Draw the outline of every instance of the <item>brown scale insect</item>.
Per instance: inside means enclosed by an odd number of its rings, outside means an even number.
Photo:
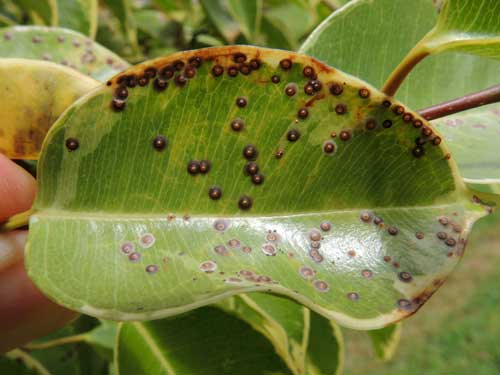
[[[352,301],[355,302],[353,301],[358,301],[359,299],[359,294],[355,292],[351,292],[347,294],[347,298]]]
[[[348,251],[347,254],[349,257],[354,258],[356,255],[356,251],[351,249],[351,250]]]
[[[146,86],[149,82],[149,78],[145,76],[143,76],[138,79],[138,85],[142,87]]]
[[[154,265],[149,265],[145,268],[146,272],[147,272],[151,274],[152,273],[156,273],[158,270],[158,266]]]
[[[245,54],[241,53],[235,53],[233,56],[233,61],[237,63],[243,63],[247,60],[247,56]]]
[[[236,100],[236,105],[241,108],[243,108],[247,106],[247,102],[246,98],[240,97],[239,96]]]
[[[251,69],[250,65],[246,64],[242,64],[239,69],[239,70],[243,75],[247,75],[251,73],[252,69]]]
[[[438,232],[436,235],[438,239],[442,240],[446,240],[448,236],[447,235],[445,232]]]
[[[289,83],[285,88],[285,94],[290,97],[294,96],[296,94],[297,90],[297,85],[293,83]]]
[[[235,77],[237,76],[239,71],[237,66],[230,66],[227,71],[227,74],[231,77]]]
[[[287,140],[291,142],[293,142],[297,141],[300,137],[300,132],[294,128],[287,133]]]
[[[337,96],[341,95],[343,92],[343,87],[341,84],[337,83],[333,83],[329,85],[329,90],[332,95]]]
[[[188,64],[196,68],[199,68],[201,65],[203,61],[201,57],[196,56],[193,56],[188,60]]]
[[[79,143],[77,139],[73,138],[69,138],[65,140],[65,145],[69,152],[70,151],[74,151],[78,149],[79,147]]]
[[[156,78],[153,83],[154,87],[157,91],[164,91],[168,86],[168,81],[165,80],[160,78]]]
[[[184,68],[185,64],[183,61],[177,60],[173,63],[173,65],[175,70],[180,71]]]
[[[165,78],[168,79],[172,78],[174,75],[175,68],[173,66],[169,65],[160,69],[159,74],[160,76]]]
[[[310,84],[313,88],[316,93],[322,89],[322,85],[321,81],[317,80],[312,80],[310,83]]]
[[[194,160],[193,160],[189,162],[187,168],[188,173],[192,175],[197,175],[200,171],[200,164],[198,161]]]
[[[209,190],[208,194],[211,199],[213,200],[217,200],[221,198],[222,196],[222,189],[216,186],[212,186]],[[220,231],[227,229],[227,225],[223,224],[224,226],[224,228],[222,229],[218,229],[222,226],[221,225],[220,223],[217,227],[216,225],[216,229]]]
[[[371,279],[373,275],[373,272],[371,270],[365,269],[361,271],[362,278],[363,277],[367,279]]]
[[[370,95],[370,91],[366,88],[362,88],[360,89],[359,89],[358,93],[361,98],[365,99],[369,97]]]
[[[346,130],[343,130],[339,133],[339,137],[342,141],[346,141],[350,140],[351,137],[351,133],[350,132]]]
[[[427,142],[424,138],[418,137],[415,140],[415,144],[418,146],[422,146],[426,144]]]
[[[449,219],[447,217],[443,216],[441,216],[438,220],[440,224],[444,225],[445,226],[449,224]]]
[[[415,237],[416,235],[416,238],[420,240],[424,238],[424,233],[422,232],[416,232]]]
[[[398,105],[393,108],[393,110],[394,114],[398,115],[402,115],[405,111],[405,108],[402,106]]]
[[[152,144],[153,144],[153,148],[157,151],[163,151],[167,146],[167,144],[168,142],[166,137],[162,135],[159,135],[155,137]]]
[[[314,87],[310,84],[306,84],[304,87],[304,93],[307,95],[311,96],[315,94],[315,92]]]
[[[450,237],[451,238],[446,239],[445,244],[450,247],[454,247],[456,245],[456,241],[455,239]]]
[[[243,150],[243,156],[248,160],[254,160],[256,159],[258,155],[258,151],[256,147],[253,145],[247,145]]]
[[[131,75],[124,78],[126,79],[126,83],[129,88],[133,88],[137,86],[138,82],[138,80],[136,76],[135,75]]]
[[[310,66],[305,66],[303,69],[303,74],[304,76],[309,78],[314,76],[315,74],[315,73],[314,69]]]
[[[377,216],[375,216],[373,221],[375,225],[379,225],[383,223],[383,219]]]
[[[298,111],[298,117],[302,119],[304,119],[308,117],[309,113],[307,108],[304,107],[302,108]]]
[[[251,208],[253,203],[251,198],[248,196],[244,195],[239,198],[238,203],[239,208],[243,210],[247,210]]]
[[[439,137],[438,136],[434,137],[432,141],[433,145],[437,145],[436,146],[440,144],[442,141],[443,140]]]
[[[258,173],[259,169],[258,164],[254,162],[251,162],[247,163],[244,170],[246,174],[250,175],[254,175]]]
[[[38,36],[34,36],[32,39],[32,42],[36,44],[40,43],[42,42],[42,38]]]
[[[362,221],[368,223],[372,221],[372,214],[370,212],[366,211],[365,211],[361,213],[360,218]]]
[[[387,100],[385,100],[382,102],[382,106],[387,107],[385,108],[389,108],[392,104],[391,101]]]
[[[154,67],[149,67],[145,69],[144,74],[144,75],[150,79],[154,78],[157,74],[157,69]]]
[[[365,128],[368,130],[373,130],[375,129],[377,124],[375,120],[374,119],[370,119],[366,121]]]
[[[126,104],[124,100],[117,98],[113,98],[111,104],[112,102],[112,108],[116,111],[120,111],[124,110]]]
[[[289,59],[284,59],[280,61],[279,66],[280,64],[281,69],[286,70],[288,70],[292,68],[292,61]]]
[[[416,128],[421,128],[423,126],[423,122],[422,121],[418,119],[414,119],[413,122],[413,126]]]
[[[128,92],[127,88],[123,86],[119,86],[115,91],[115,94],[117,98],[122,99],[126,99],[128,96]]]
[[[330,141],[328,141],[324,143],[323,148],[324,152],[328,154],[331,154],[335,152],[336,147],[334,143]]]
[[[392,121],[388,119],[387,119],[383,121],[382,125],[384,128],[388,128],[392,127]]]
[[[428,127],[424,126],[422,129],[422,134],[427,137],[432,135],[432,130]]]
[[[250,60],[249,64],[252,70],[258,70],[260,68],[261,64],[261,62],[260,61],[256,59],[251,59],[253,60]]]
[[[391,257],[389,256],[384,256],[383,258],[384,262],[389,263],[391,261]]]
[[[231,123],[231,129],[237,132],[241,131],[244,127],[244,123],[242,119],[236,118]]]
[[[217,77],[222,75],[224,72],[224,68],[220,65],[214,65],[212,68],[212,72],[213,76]]]
[[[413,148],[412,153],[416,158],[418,158],[422,157],[425,153],[425,149],[423,147],[419,146]]]
[[[409,113],[404,113],[402,117],[403,121],[406,123],[408,123],[412,121],[413,119],[413,115]]]
[[[207,160],[201,160],[199,163],[199,172],[202,174],[206,174],[210,171],[211,167],[211,163]]]
[[[284,154],[284,150],[279,149],[279,151],[278,149],[275,153],[275,157],[276,159],[280,159],[282,158]]]
[[[264,176],[261,174],[258,173],[253,175],[252,174],[251,179],[253,184],[258,185],[262,184],[264,180]]]
[[[271,81],[276,84],[280,82],[280,77],[276,75],[274,75],[271,77]]]
[[[184,76],[190,79],[194,77],[196,74],[196,69],[192,66],[188,65],[184,70]]]
[[[337,104],[335,107],[335,111],[338,115],[342,115],[346,113],[347,112],[347,108],[346,105],[342,104]]]
[[[322,238],[322,236],[320,232],[316,230],[311,230],[309,233],[309,237],[311,241],[320,241]]]
[[[393,236],[397,235],[399,231],[398,230],[396,227],[390,226],[392,227],[389,227],[387,231],[388,231],[389,234]]]
[[[398,274],[399,279],[403,282],[411,282],[412,280],[412,276],[409,272],[403,271]]]
[[[182,87],[186,85],[187,81],[187,79],[184,75],[180,74],[178,75],[177,75],[175,79],[175,84],[176,82],[177,86]]]
[[[327,222],[323,222],[320,224],[320,228],[321,230],[327,232],[325,231],[330,231],[332,226],[331,223]]]

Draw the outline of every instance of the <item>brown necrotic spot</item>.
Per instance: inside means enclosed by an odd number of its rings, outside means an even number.
[[[339,137],[342,141],[346,141],[350,140],[351,136],[351,133],[347,130],[343,130],[339,133]]]
[[[258,164],[254,162],[250,162],[245,165],[245,169],[244,170],[246,174],[250,175],[254,175],[258,173],[259,169]]]
[[[212,68],[212,72],[213,76],[218,77],[222,75],[224,71],[224,68],[220,65],[214,65]]]
[[[239,198],[238,203],[239,208],[243,210],[247,210],[251,208],[253,203],[251,198],[248,196],[244,195]]]
[[[229,223],[228,221],[219,219],[220,220],[216,220],[213,225],[215,230],[220,231],[220,232],[224,231],[229,228]]]
[[[361,213],[360,218],[362,221],[368,223],[372,221],[372,219],[373,215],[369,211],[365,211]]]
[[[211,168],[211,163],[207,160],[201,160],[199,164],[199,171],[201,174],[205,174],[209,172]]]
[[[258,173],[251,176],[251,180],[253,184],[258,185],[262,184],[264,180],[264,176],[261,174]]]
[[[297,90],[297,85],[294,83],[290,83],[286,85],[285,90],[285,94],[290,97],[294,96],[296,94]]]
[[[65,142],[66,148],[70,151],[74,151],[78,149],[79,147],[79,143],[77,139],[73,138],[67,138]]]
[[[292,65],[292,61],[289,59],[284,59],[279,62],[280,67],[284,70],[288,70],[291,69]]]
[[[253,145],[247,145],[243,150],[243,156],[248,160],[254,160],[256,159],[258,155],[258,151],[256,147]]]
[[[370,95],[370,91],[366,88],[363,88],[359,89],[358,93],[361,98],[368,98]]]
[[[176,85],[180,87],[181,87],[185,86],[187,82],[187,77],[182,74],[180,74],[176,76],[175,81]]]
[[[230,66],[227,71],[227,74],[231,77],[235,77],[237,76],[239,71],[238,72],[238,67],[236,66]]]
[[[359,294],[355,292],[350,292],[347,294],[347,298],[352,301],[358,301],[359,299]]]
[[[243,97],[238,97],[236,100],[236,105],[241,108],[243,108],[247,106],[247,99]]]
[[[198,56],[193,56],[188,60],[188,64],[196,68],[199,68],[201,66],[202,62],[202,58]]]
[[[187,170],[189,174],[194,175],[198,174],[200,170],[200,164],[198,161],[194,160],[193,160],[189,162],[187,166]]]
[[[139,245],[143,248],[149,248],[153,246],[156,240],[156,239],[153,234],[149,233],[145,233],[147,234],[143,234],[139,239]]]
[[[317,290],[320,292],[328,292],[330,288],[327,282],[326,282],[322,280],[315,280],[313,284],[316,290]]]
[[[217,200],[221,198],[222,196],[222,192],[221,188],[216,186],[213,186],[209,188],[208,196],[209,194],[210,199],[215,200]],[[218,230],[220,230],[219,228]],[[217,222],[216,223],[217,225]]]
[[[424,238],[424,233],[422,232],[416,232],[415,237],[416,235],[417,240],[418,238],[419,240]]]
[[[382,125],[384,128],[388,128],[392,127],[392,121],[388,119],[387,119],[383,121]]]
[[[326,232],[331,230],[332,226],[330,222],[322,222],[320,225],[321,230]]]
[[[124,254],[128,254],[132,253],[135,249],[135,245],[132,242],[128,241],[124,243],[120,246],[121,253],[122,251]]]
[[[411,282],[412,280],[412,276],[409,272],[403,271],[398,274],[399,279],[403,282]]]
[[[131,252],[133,253],[129,254],[128,259],[132,262],[138,262],[141,258],[141,254],[137,252]]]
[[[394,114],[398,115],[402,115],[405,111],[405,108],[403,106],[399,105],[398,105],[393,108],[393,110]]]
[[[277,250],[275,246],[269,243],[265,244],[264,244],[261,249],[263,253],[267,256],[274,256],[277,254]]]
[[[310,240],[315,241],[320,241],[322,238],[322,236],[320,232],[316,230],[312,230],[309,232],[309,236]]]
[[[368,279],[372,278],[373,274],[373,272],[372,271],[368,269],[365,269],[361,271],[362,278],[363,277],[365,278]]]
[[[307,108],[303,107],[305,108],[301,108],[298,112],[298,117],[302,119],[304,119],[308,117],[309,113],[307,109]]]
[[[240,118],[236,118],[231,122],[231,126],[232,130],[236,131],[237,132],[241,131],[244,127],[244,122]]]
[[[390,226],[387,230],[390,235],[394,236],[398,234],[398,229],[396,227]]]
[[[217,264],[214,262],[210,260],[209,261],[205,261],[199,264],[199,270],[206,273],[212,273],[216,271],[217,269]]]
[[[336,148],[335,143],[331,141],[325,141],[323,145],[323,151],[327,154],[332,154],[335,152]]]
[[[425,153],[425,149],[424,148],[420,146],[415,146],[417,147],[413,148],[412,153],[414,157],[418,158],[422,157]]]
[[[252,70],[250,66],[251,65],[246,64],[242,64],[239,69],[239,70],[243,75],[247,75],[250,74],[251,70]]]
[[[225,246],[221,245],[219,245],[214,247],[214,252],[220,255],[221,255],[225,256],[229,254],[229,253]]]
[[[375,129],[377,124],[375,119],[370,119],[368,120],[367,120],[365,124],[365,128],[368,130],[373,130]]]
[[[111,104],[112,104],[112,108],[116,111],[121,111],[125,109],[126,104],[125,100],[117,98],[113,98]]]
[[[343,85],[342,85],[338,83],[331,83],[329,86],[329,90],[332,95],[337,96],[342,94],[343,90]]]
[[[304,279],[309,280],[313,279],[315,276],[315,271],[311,268],[306,266],[302,266],[299,270],[299,273]]]
[[[252,70],[257,70],[259,69],[261,65],[260,61],[256,59],[251,59],[253,60],[250,60],[249,64]]]
[[[271,78],[271,82],[272,82],[276,84],[280,82],[280,77],[276,75],[273,75]]]
[[[168,86],[168,82],[165,80],[161,78],[156,78],[153,83],[154,87],[157,91],[164,91]]]
[[[287,140],[291,142],[295,142],[296,141],[300,138],[300,132],[297,130],[295,129],[291,129],[293,130],[288,131],[287,136]]]
[[[147,273],[148,273],[152,274],[157,272],[158,270],[158,266],[154,265],[148,265],[145,269]]]
[[[455,239],[450,237],[451,238],[446,239],[446,241],[445,242],[447,246],[454,247],[456,245],[456,241]]]
[[[166,137],[162,135],[159,135],[154,138],[152,143],[153,147],[156,151],[163,151],[167,146],[168,142]]]
[[[347,255],[352,258],[356,256],[356,251],[352,249],[347,251]]]
[[[409,113],[404,113],[402,118],[404,122],[408,123],[412,121],[413,119],[413,115]]]
[[[436,235],[438,239],[443,240],[447,239],[447,234],[444,232],[438,232]]]
[[[347,108],[346,105],[342,104],[337,104],[335,107],[335,111],[338,115],[342,115],[346,113],[347,112]]]

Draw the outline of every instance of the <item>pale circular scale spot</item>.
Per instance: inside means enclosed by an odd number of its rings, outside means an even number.
[[[347,298],[352,301],[358,301],[359,299],[359,294],[355,292],[350,292],[347,294]]]
[[[253,252],[252,251],[252,248],[248,246],[243,246],[242,249],[243,252],[248,254],[249,253]]]
[[[310,243],[311,248],[315,249],[319,249],[321,247],[321,243],[318,241],[314,241]]]
[[[250,278],[254,276],[256,274],[252,271],[248,270],[240,270],[239,272],[239,276],[240,275],[245,278]]]
[[[149,233],[146,233],[141,236],[139,240],[139,245],[143,248],[149,248],[153,246],[156,240],[153,234]]]
[[[371,222],[373,216],[370,211],[365,211],[361,213],[360,218],[362,221],[367,223]]]
[[[259,282],[264,283],[268,283],[272,282],[272,278],[268,276],[262,275],[261,275],[257,277],[256,281]]]
[[[235,239],[232,239],[228,241],[228,246],[231,247],[235,248],[240,247],[241,244],[239,240]]]
[[[218,254],[220,255],[227,256],[229,254],[226,248],[222,245],[217,245],[219,246],[214,247],[214,251]]]
[[[311,230],[309,233],[309,238],[313,241],[320,241],[322,238],[322,236],[320,232],[316,230]]]
[[[212,261],[208,260],[210,261],[205,261],[200,264],[199,266],[199,270],[206,273],[211,273],[216,271],[218,267],[216,263]]]
[[[328,283],[322,280],[315,280],[313,284],[316,290],[320,292],[328,292],[330,288]]]
[[[277,253],[277,249],[272,244],[268,243],[266,244],[264,244],[261,249],[263,253],[267,256],[275,256]]]
[[[320,225],[321,230],[325,232],[330,231],[332,226],[330,222],[325,222],[327,221],[323,222]]]
[[[270,242],[275,242],[280,240],[280,236],[276,233],[268,233],[266,236],[266,240]]]
[[[135,246],[132,242],[128,241],[126,242],[124,242],[120,247],[121,251],[125,254],[129,254],[131,253],[135,250]]]
[[[304,266],[299,269],[299,273],[304,279],[309,280],[313,279],[314,278],[316,273],[312,268],[305,266]]]
[[[141,258],[141,254],[137,252],[132,252],[128,257],[130,261],[134,262],[138,262]]]
[[[227,230],[229,227],[229,222],[226,220],[216,220],[214,223],[214,229],[221,232]]]
[[[151,274],[156,273],[158,270],[158,266],[154,265],[149,265],[145,268],[146,272],[147,272]]]
[[[320,252],[316,249],[311,249],[309,252],[309,254],[313,261],[314,261],[317,263],[321,263],[324,259]]]
[[[411,282],[412,280],[412,276],[409,272],[403,271],[398,274],[399,279],[403,282]]]
[[[361,271],[362,278],[363,277],[367,279],[371,279],[373,275],[373,272],[372,271],[368,269],[365,269]]]

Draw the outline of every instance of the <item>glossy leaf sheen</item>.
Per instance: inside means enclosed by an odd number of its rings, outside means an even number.
[[[102,82],[126,68],[130,65],[115,54],[81,34],[67,29],[30,26],[16,26],[0,29],[0,57],[9,58],[18,58],[44,60],[54,62],[77,70]]]
[[[0,130],[0,152],[10,158],[25,159],[38,159],[42,143],[48,130],[62,112],[81,96],[97,86],[98,82],[71,69],[51,63],[41,61],[18,59],[0,59],[0,90],[2,97],[0,104],[0,110],[2,114],[2,124]]]
[[[382,105],[386,97],[365,83],[304,56],[290,52],[246,47],[225,47],[181,53],[135,67],[127,73],[141,76],[149,66],[159,68],[198,56],[205,61],[183,88],[176,84],[180,78],[170,79],[168,89],[159,92],[152,84],[130,88],[124,111],[114,111],[111,105],[120,77],[79,101],[67,111],[47,137],[40,164],[40,188],[34,208],[38,211],[32,218],[26,260],[30,276],[44,292],[63,305],[96,316],[120,320],[153,319],[175,314],[242,292],[267,291],[287,295],[328,318],[355,328],[378,328],[415,312],[443,282],[460,258],[472,223],[485,212],[466,192],[443,145],[424,144],[425,156],[414,157],[415,141],[422,132],[393,112],[400,104],[393,101],[391,109]],[[247,162],[241,153],[251,143],[258,149],[257,162],[264,177],[263,185],[253,185],[243,171]],[[227,76],[228,65],[244,69],[232,60],[242,52],[248,60],[258,58],[262,66],[248,75]],[[304,66],[312,66],[323,86],[312,97],[303,93],[308,81],[303,74]],[[211,168],[207,174],[190,175],[186,170],[191,160],[210,160]],[[238,202],[245,194],[254,202],[250,210],[240,210]],[[229,126],[236,117],[244,120],[244,130],[235,133]],[[221,188],[222,199],[212,201],[207,193],[215,185]],[[331,95],[328,87],[336,82],[344,87],[341,96]],[[155,150],[152,143],[160,135],[166,137],[165,149]],[[215,63],[226,68],[223,76],[214,77],[211,72]],[[68,138],[77,139],[79,147],[69,152],[65,145]],[[142,256],[133,263],[125,253],[133,249]],[[452,240],[448,246],[436,236],[442,230]],[[285,95],[286,85],[297,84],[295,96]],[[334,141],[335,153],[325,154],[324,147]],[[279,67],[289,58],[294,65],[288,71]],[[375,120],[375,130],[366,130],[367,120]],[[306,119],[297,115],[301,107],[309,110]],[[447,216],[449,225],[439,223],[440,216]],[[370,98],[360,97],[360,89],[366,89]],[[381,126],[385,120],[393,121],[390,129]],[[280,83],[271,82],[272,75],[280,75]],[[278,149],[284,150],[281,159],[275,156]]]

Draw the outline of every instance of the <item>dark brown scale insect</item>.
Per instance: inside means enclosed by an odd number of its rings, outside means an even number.
[[[393,108],[393,110],[394,114],[398,115],[402,115],[405,111],[405,108],[402,106],[398,105]]]
[[[375,129],[377,124],[375,120],[374,119],[370,119],[366,121],[365,128],[368,130],[373,130]]]
[[[371,222],[372,218],[372,214],[370,212],[366,211],[365,211],[361,213],[360,218],[362,221],[367,223]]]
[[[284,153],[284,151],[280,149],[276,151],[275,154],[275,158],[277,159],[281,159],[283,157]]]
[[[315,73],[314,69],[310,66],[305,66],[303,69],[303,74],[304,76],[309,78],[314,76],[315,74]]]
[[[422,129],[422,134],[427,137],[432,135],[432,131],[429,127],[425,126]]]
[[[239,208],[243,210],[247,210],[251,208],[253,203],[251,198],[245,195],[242,195],[238,201],[238,204]]]
[[[271,77],[271,81],[276,84],[280,82],[280,77],[276,75],[274,75]]]
[[[354,292],[351,292],[347,294],[347,298],[352,301],[356,301],[359,300],[359,294]]]
[[[201,174],[205,174],[209,172],[211,168],[211,163],[207,160],[201,160],[199,163],[199,171]]]
[[[375,225],[379,225],[383,223],[383,219],[380,217],[376,216],[373,221]]]
[[[295,95],[297,91],[297,85],[293,83],[289,83],[285,88],[285,92],[287,96],[291,97]]]
[[[419,128],[423,126],[423,122],[422,121],[418,119],[414,119],[413,121],[413,125],[415,128]]]
[[[330,133],[330,137],[332,138],[336,138],[337,137],[337,133],[334,131]]]
[[[291,129],[293,130],[288,131],[287,136],[288,141],[293,142],[297,141],[300,137],[300,132],[297,130],[295,129]]]
[[[222,75],[224,71],[224,68],[220,65],[214,65],[212,68],[212,72],[213,76],[217,77]]]
[[[256,59],[251,59],[253,60],[250,60],[249,64],[252,70],[257,70],[259,69],[261,65],[260,61]]]
[[[463,229],[461,225],[458,224],[454,224],[453,227],[454,232],[459,233],[461,233]]]
[[[425,153],[425,149],[423,147],[419,146],[413,148],[412,153],[414,157],[418,158],[422,157]]]
[[[398,274],[399,279],[403,282],[411,282],[412,280],[412,276],[409,272],[403,271]]]
[[[436,234],[438,239],[443,240],[447,239],[448,236],[447,235],[445,232],[439,232]]]
[[[144,74],[144,75],[150,79],[154,78],[155,77],[157,73],[157,69],[154,67],[149,67],[145,69]]]
[[[197,56],[193,56],[188,60],[188,64],[196,68],[199,68],[202,64],[202,58]]]
[[[240,131],[244,128],[244,121],[238,118],[236,119],[235,119],[231,122],[231,126],[232,130],[239,132]]]
[[[389,108],[392,104],[391,101],[387,100],[385,100],[382,102],[382,106],[387,107],[385,108]]]
[[[253,184],[258,185],[262,184],[264,180],[264,176],[261,174],[253,174],[251,178]]]
[[[190,79],[194,77],[196,74],[196,69],[192,66],[188,65],[184,70],[184,76]]]
[[[137,77],[135,75],[131,75],[127,77],[126,78],[127,85],[129,88],[133,88],[137,86],[138,82]]]
[[[326,141],[328,142],[325,142],[323,148],[324,152],[328,154],[331,154],[336,151],[335,150],[336,148],[334,143],[330,141]]]
[[[258,164],[254,162],[251,162],[247,163],[244,170],[246,174],[250,175],[254,175],[258,173],[259,169]]]
[[[289,59],[284,59],[279,62],[280,67],[284,70],[288,70],[291,69],[292,65],[292,61]]]
[[[404,113],[402,117],[403,121],[406,123],[408,123],[412,121],[413,119],[413,115],[409,113]]]
[[[418,137],[415,140],[415,144],[418,146],[422,146],[426,144],[427,142],[424,138]]]
[[[251,69],[250,65],[246,64],[242,64],[239,69],[239,71],[244,75],[246,75],[250,74],[252,69]]]
[[[65,142],[66,147],[68,150],[69,151],[74,151],[78,149],[79,147],[79,143],[77,139],[73,138],[67,138]]]
[[[256,147],[253,145],[247,145],[243,150],[243,156],[248,160],[254,160],[256,159],[258,155],[258,151]]]
[[[312,80],[310,83],[310,84],[313,88],[316,93],[322,89],[322,85],[321,81],[317,80]]]
[[[167,146],[167,144],[168,142],[166,137],[162,135],[159,135],[155,137],[153,141],[153,148],[157,151],[163,151]]]
[[[456,244],[456,240],[450,237],[451,238],[449,238],[445,241],[446,245],[450,247],[454,247]]]
[[[234,66],[230,66],[227,71],[228,75],[231,77],[236,77],[238,74],[238,67]]]
[[[303,107],[305,108],[301,108],[298,112],[298,117],[302,119],[304,119],[308,117],[309,113],[307,109],[307,108]]]
[[[365,278],[368,279],[372,278],[373,274],[373,272],[371,270],[365,269],[361,271],[362,278],[363,277]]]
[[[124,100],[117,98],[113,98],[111,104],[112,102],[112,108],[116,111],[120,111],[124,110],[126,103]]]
[[[321,230],[324,231],[330,231],[332,226],[331,223],[327,222],[322,222],[320,225]]]
[[[177,75],[175,79],[175,82],[177,86],[181,87],[185,86],[188,80],[187,79],[184,75],[180,74],[181,75]]]
[[[359,89],[358,93],[361,98],[368,98],[370,95],[370,91],[366,88],[363,88]]]
[[[172,78],[174,75],[175,68],[173,66],[169,65],[160,69],[159,74],[160,76],[165,78],[168,79]]]
[[[309,232],[309,236],[310,240],[315,241],[320,241],[322,238],[322,236],[320,232],[316,230],[312,230]]]
[[[335,107],[335,111],[338,115],[342,115],[346,113],[347,112],[347,108],[346,105],[342,104],[337,104]]]
[[[350,140],[351,137],[351,133],[350,132],[346,130],[343,130],[339,133],[339,137],[342,141],[346,141]]]
[[[168,86],[168,81],[167,81],[164,79],[160,78],[156,78],[153,83],[154,87],[157,91],[164,91]]]
[[[307,95],[311,96],[315,94],[315,92],[314,87],[310,84],[306,84],[304,87],[304,93]]]
[[[329,90],[332,95],[337,96],[342,94],[343,92],[343,87],[341,84],[337,83],[333,83],[329,85]]]
[[[443,216],[438,219],[439,223],[445,226],[449,224],[449,219],[446,217]]]
[[[416,232],[415,237],[416,235],[417,240],[418,238],[419,240],[424,238],[424,233],[422,232]]]
[[[391,261],[391,257],[389,256],[384,256],[383,258],[384,262],[389,263]]]
[[[397,235],[399,231],[398,230],[396,227],[392,227],[392,226],[388,228],[388,233],[393,236]]]
[[[183,61],[178,60],[174,62],[173,65],[175,69],[175,70],[180,71],[184,68],[185,64]]]
[[[436,136],[437,137],[434,137],[432,141],[433,145],[437,145],[436,146],[440,144],[442,140],[440,137]]]
[[[117,98],[122,99],[126,99],[128,96],[128,92],[127,88],[123,86],[119,86],[115,91],[115,94]]]
[[[200,163],[197,161],[193,160],[188,163],[187,170],[189,174],[193,175],[197,175],[200,171]]]
[[[247,102],[246,98],[240,97],[239,96],[236,100],[236,105],[241,108],[242,108],[246,107],[247,103]]]
[[[138,85],[142,87],[146,86],[149,82],[149,78],[145,76],[143,76],[138,79]]]
[[[222,190],[218,187],[216,186],[214,186],[210,188],[208,193],[210,198],[213,200],[217,200],[221,198],[222,194]],[[220,230],[219,228],[218,230]]]
[[[241,53],[235,53],[233,56],[233,61],[237,63],[243,63],[247,60],[247,56],[245,54]]]

